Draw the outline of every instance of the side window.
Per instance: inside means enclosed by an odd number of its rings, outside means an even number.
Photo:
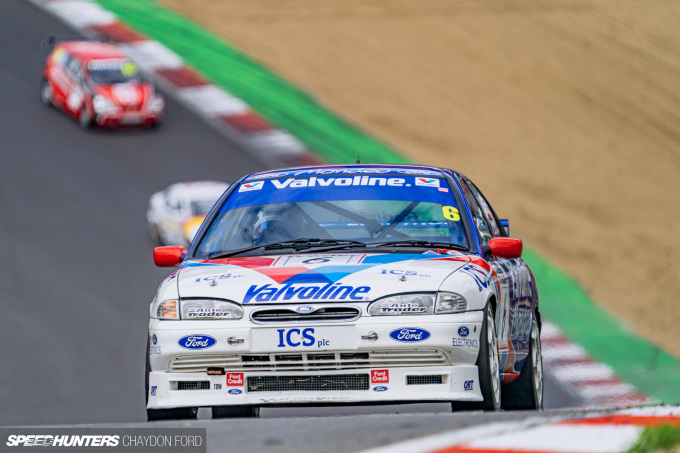
[[[471,181],[466,181],[470,189],[474,195],[483,213],[485,218],[491,229],[492,237],[498,237],[502,236],[502,226],[498,224],[496,217],[493,210],[479,190]]]
[[[488,241],[493,237],[491,233],[488,225],[484,218],[484,214],[478,202],[468,186],[467,181],[462,181],[461,180],[464,194],[469,204],[475,226],[478,232],[481,244],[483,245],[487,245]]]

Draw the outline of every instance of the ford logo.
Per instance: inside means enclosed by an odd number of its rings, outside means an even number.
[[[309,313],[317,310],[315,308],[311,306],[300,306],[295,308],[298,313]]]
[[[458,335],[461,337],[467,337],[469,334],[469,330],[466,326],[462,326],[458,328]]]
[[[416,328],[400,328],[392,331],[389,335],[392,339],[401,342],[418,342],[423,341],[427,339],[431,336],[430,332],[424,329]]]
[[[153,334],[152,339],[153,346],[154,345],[158,344],[157,343],[157,338],[156,334]]]
[[[179,346],[186,349],[204,349],[209,348],[215,345],[216,341],[213,337],[205,335],[189,335],[181,338],[178,342]]]
[[[374,391],[379,392],[383,392],[389,389],[385,386],[377,386],[373,388]]]
[[[242,392],[242,390],[238,389],[232,389],[228,391],[228,393],[234,395],[241,394]]]

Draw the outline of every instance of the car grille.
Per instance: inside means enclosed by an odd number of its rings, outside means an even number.
[[[266,372],[277,371],[341,370],[364,368],[373,368],[443,366],[450,366],[451,362],[443,352],[438,350],[384,350],[365,352],[337,352],[282,354],[228,354],[220,355],[202,354],[178,356],[170,360],[168,372],[207,372],[207,367],[220,367],[229,372],[260,371]]]
[[[443,383],[443,375],[423,375],[421,376],[407,376],[407,385],[418,385],[439,384]]]
[[[206,390],[210,389],[210,381],[177,381],[177,385],[176,390]]]
[[[251,314],[251,318],[254,322],[261,323],[284,322],[298,322],[339,321],[351,321],[360,317],[361,313],[360,309],[353,307],[325,307],[312,312],[304,313],[300,313],[292,309],[265,309],[256,311]]]
[[[369,374],[344,374],[345,375],[309,376],[252,376],[247,378],[247,392],[251,393],[258,392],[301,391],[334,391],[365,390],[369,389]]]

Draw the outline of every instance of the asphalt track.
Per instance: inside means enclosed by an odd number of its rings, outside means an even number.
[[[46,35],[73,32],[62,24],[23,0],[0,1],[0,38],[4,48],[0,55],[0,239],[4,258],[0,263],[0,306],[2,313],[0,340],[0,426],[72,424],[77,423],[131,423],[145,421],[143,377],[148,305],[167,270],[154,268],[151,257],[152,246],[146,226],[145,211],[150,194],[176,181],[203,179],[232,180],[245,173],[268,168],[242,148],[169,98],[164,126],[154,131],[82,131],[75,120],[42,105],[37,91],[46,53],[39,44]],[[372,419],[385,431],[383,414],[421,412],[422,429],[401,429],[401,433],[429,432],[439,426],[432,414],[451,411],[446,403],[422,405],[277,409],[263,409],[262,418],[286,418],[286,424],[303,425],[318,433],[330,425],[327,416],[348,415],[341,424],[370,427]],[[546,409],[578,406],[579,401],[564,391],[548,376],[546,383]],[[487,420],[487,415],[441,414],[443,424],[451,424],[451,420]],[[270,420],[260,420],[259,429],[280,426],[282,435],[290,431]],[[506,419],[515,415],[507,413],[494,416]]]

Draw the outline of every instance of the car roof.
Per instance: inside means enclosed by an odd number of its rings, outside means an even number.
[[[85,61],[88,60],[120,58],[128,58],[126,54],[114,45],[106,43],[94,41],[87,41],[79,40],[77,41],[66,41],[58,43],[58,47],[66,50],[75,57]]]
[[[250,174],[243,178],[244,181],[249,181],[261,179],[303,176],[318,176],[349,175],[372,174],[398,174],[416,176],[443,177],[454,172],[437,167],[420,165],[388,164],[352,164],[348,165],[330,165],[299,167],[295,167]]]

